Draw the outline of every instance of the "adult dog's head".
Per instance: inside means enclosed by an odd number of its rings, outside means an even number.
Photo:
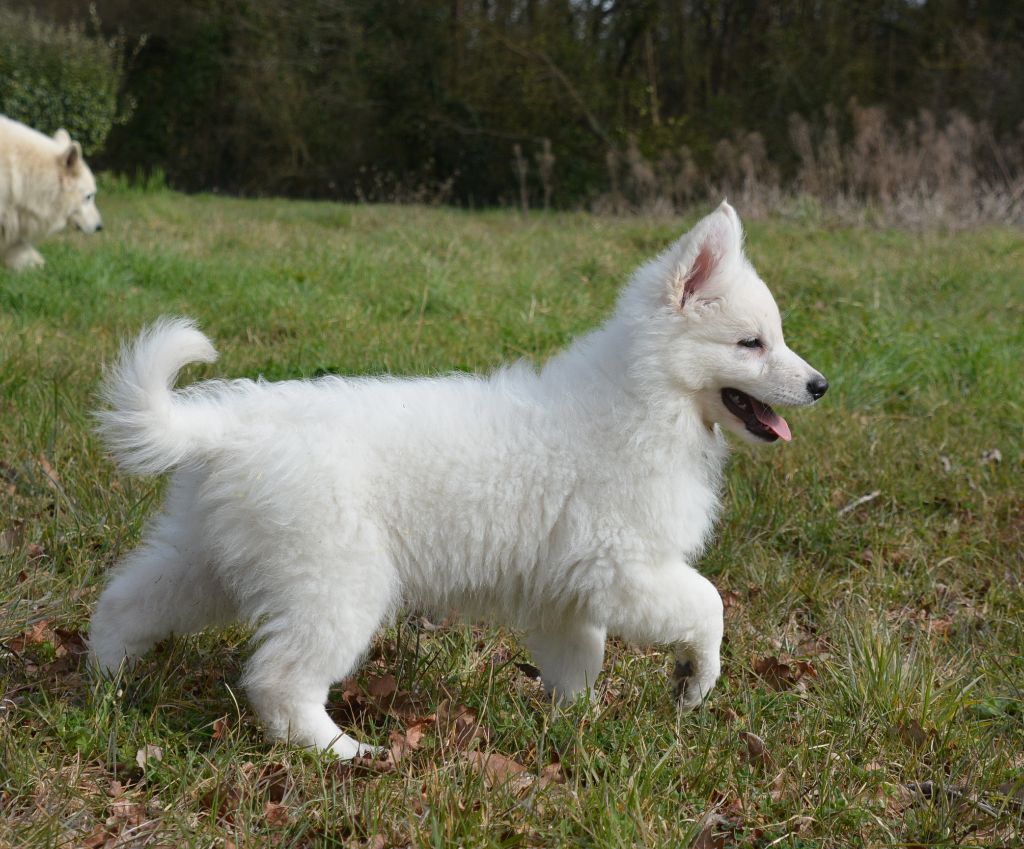
[[[83,159],[81,145],[71,139],[67,131],[61,128],[53,137],[61,149],[56,163],[59,173],[63,214],[60,223],[60,227],[71,224],[84,233],[94,233],[102,229],[102,218],[95,203],[96,193],[96,182],[90,169]]]
[[[734,209],[725,202],[640,272],[633,290],[650,333],[644,333],[645,366],[659,369],[662,385],[693,398],[706,425],[717,424],[757,444],[791,439],[789,426],[771,405],[803,406],[817,401],[829,387],[826,378],[785,345],[780,314],[771,293],[744,255],[742,226]]]

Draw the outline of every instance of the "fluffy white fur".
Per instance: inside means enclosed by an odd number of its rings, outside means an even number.
[[[60,231],[70,223],[85,233],[93,233],[102,228],[101,216],[95,204],[96,184],[92,173],[82,157],[81,146],[62,128],[52,138],[0,114],[0,257],[9,268],[16,270],[42,266],[45,261],[31,243]]]
[[[94,658],[106,672],[142,655],[159,639],[242,618],[256,626],[255,649],[244,675],[249,699],[271,735],[350,757],[369,748],[341,732],[323,709],[329,686],[353,671],[380,626],[403,605],[485,619],[524,630],[548,690],[558,699],[571,699],[592,686],[601,669],[606,633],[671,647],[676,657],[677,694],[683,709],[697,706],[717,682],[723,623],[721,598],[713,585],[691,567],[711,534],[727,447],[720,425],[758,441],[722,403],[721,389],[732,386],[770,403],[808,404],[824,391],[822,377],[786,347],[773,297],[743,255],[740,222],[725,204],[634,276],[609,321],[537,370],[520,362],[487,376],[459,375],[427,379],[325,379],[286,382],[214,381],[172,391],[175,374],[187,362],[214,360],[214,348],[189,320],[162,320],[143,333],[108,377],[100,430],[125,469],[142,475],[173,471],[165,506],[152,521],[141,545],[120,564],[97,605],[89,638]],[[764,342],[757,351],[737,343],[750,336]]]

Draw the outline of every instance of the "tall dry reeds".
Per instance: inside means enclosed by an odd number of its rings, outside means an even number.
[[[592,204],[595,211],[655,214],[682,210],[697,202],[726,196],[743,205],[746,214],[755,216],[807,207],[810,199],[823,213],[845,221],[870,219],[888,225],[961,228],[988,223],[1024,225],[1024,123],[1012,135],[998,139],[985,122],[975,122],[963,113],[951,112],[942,121],[926,110],[901,125],[892,121],[880,106],[865,107],[852,100],[844,113],[830,108],[817,123],[795,114],[789,118],[790,149],[771,155],[761,133],[741,131],[715,144],[710,160],[702,170],[687,147],[661,153],[657,158],[645,159],[635,138],[630,138],[623,152],[610,151],[607,159],[611,189]],[[775,163],[788,160],[792,164],[785,172]]]

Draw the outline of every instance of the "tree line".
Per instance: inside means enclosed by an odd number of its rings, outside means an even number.
[[[1024,113],[1024,7],[1022,0],[865,0],[858,2],[723,0],[328,0],[96,0],[99,35],[124,45],[122,96],[132,107],[124,122],[114,124],[98,159],[103,166],[126,172],[161,169],[173,186],[188,190],[348,198],[441,200],[478,206],[506,203],[584,205],[625,177],[626,162],[689,159],[704,172],[721,167],[721,140],[758,138],[764,163],[786,180],[798,177],[802,159],[792,143],[793,115],[813,128],[830,125],[841,141],[856,133],[854,104],[881,108],[896,128],[921,116],[965,115],[997,140],[1018,138]],[[38,0],[34,13],[65,24],[89,20],[83,0]]]

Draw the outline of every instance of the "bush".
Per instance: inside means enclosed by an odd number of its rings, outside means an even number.
[[[57,25],[41,20],[33,15],[0,6],[0,103],[0,112],[48,134],[63,126],[80,142],[86,155],[101,149],[114,123],[127,118],[119,109],[119,94],[123,77],[123,39],[106,40],[89,34],[82,24]]]

